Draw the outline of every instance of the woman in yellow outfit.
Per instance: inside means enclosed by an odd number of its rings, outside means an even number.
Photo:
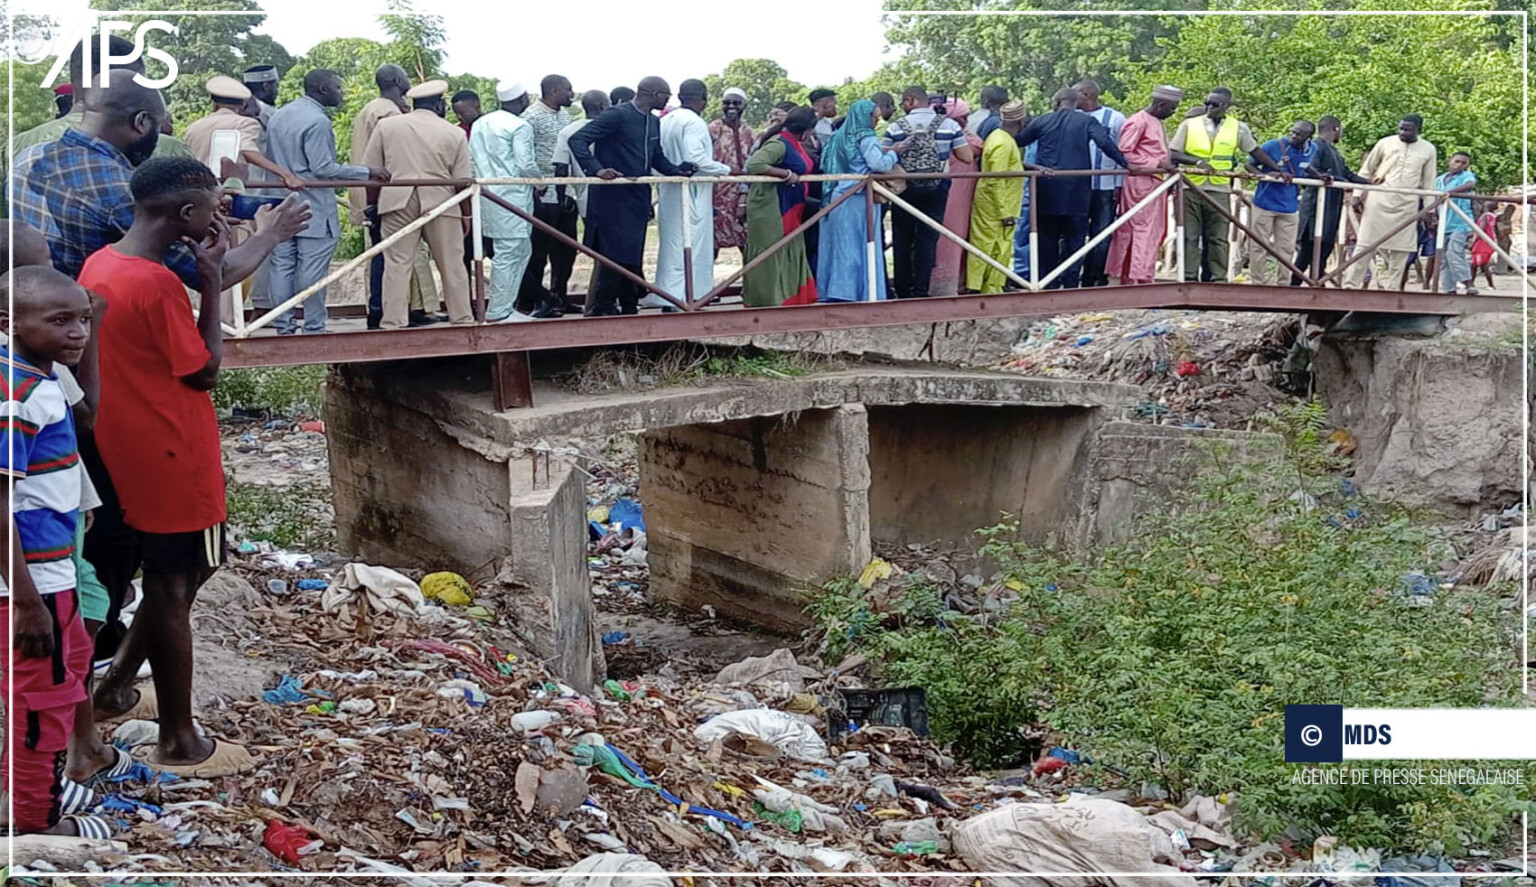
[[[1021,177],[978,178],[972,205],[970,224],[970,242],[1006,268],[1012,265],[1014,227],[1022,201],[1025,180]],[[984,142],[980,169],[984,172],[1023,170],[1022,154],[1014,139],[1029,118],[1023,101],[1011,101],[1000,109],[1001,125],[990,133]],[[1007,279],[1001,271],[970,255],[967,266],[966,285],[971,292],[993,293],[1002,292]]]

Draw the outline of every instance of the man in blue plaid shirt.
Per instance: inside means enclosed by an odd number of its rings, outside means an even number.
[[[93,90],[92,102],[80,124],[66,131],[58,140],[29,148],[16,158],[12,173],[10,201],[14,216],[45,233],[55,268],[74,279],[88,257],[99,249],[121,239],[133,222],[133,202],[129,184],[135,166],[152,156],[167,111],[159,91],[136,84],[132,70],[113,70],[109,88]],[[306,205],[291,198],[280,207],[257,214],[255,234],[238,247],[230,249],[224,259],[224,281],[233,284],[251,275],[276,245],[303,229],[311,212]],[[177,244],[166,254],[166,264],[193,290],[201,287],[194,257],[185,245]]]

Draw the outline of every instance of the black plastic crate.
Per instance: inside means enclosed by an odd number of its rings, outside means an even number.
[[[920,738],[929,736],[929,721],[925,690],[919,686],[878,690],[851,689],[839,691],[842,703],[840,711],[835,708],[829,711],[830,733],[835,737],[847,734],[850,720],[860,728],[868,726],[910,727]]]

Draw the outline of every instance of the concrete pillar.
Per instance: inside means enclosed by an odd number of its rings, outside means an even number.
[[[784,416],[659,429],[642,434],[639,466],[648,530],[651,593],[657,599],[694,612],[709,604],[720,615],[791,633],[807,626],[798,593],[835,577],[859,572],[870,560],[868,430],[865,406],[856,404],[824,410],[809,410]]]
[[[514,629],[533,653],[548,662],[553,671],[578,690],[587,693],[604,678],[605,668],[587,564],[586,499],[581,475],[567,468],[556,473],[547,489],[519,493],[511,502],[511,575],[518,589],[505,591],[498,598],[503,608],[515,608]]]
[[[512,611],[511,621],[528,650],[548,663],[555,674],[585,693],[602,679],[604,666],[586,562],[585,494],[580,474],[558,467],[545,487],[529,491],[528,465],[468,444],[474,437],[431,414],[432,403],[399,397],[387,372],[368,366],[333,371],[325,390],[325,412],[339,548],[344,555],[369,563],[426,571],[451,570],[471,579],[493,608]]]

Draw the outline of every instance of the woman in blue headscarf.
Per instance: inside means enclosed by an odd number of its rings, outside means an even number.
[[[886,299],[886,280],[881,208],[876,205],[874,254],[871,258],[867,237],[865,200],[855,197],[843,202],[821,221],[820,246],[816,279],[820,301],[864,301]],[[866,99],[854,103],[841,127],[824,144],[821,157],[822,172],[830,174],[865,174],[887,172],[896,164],[896,154],[882,150],[873,128],[878,114],[875,103]],[[823,199],[825,206],[859,183],[849,180],[826,183],[832,186]],[[875,266],[876,292],[872,298],[869,292],[869,263],[872,259]]]

